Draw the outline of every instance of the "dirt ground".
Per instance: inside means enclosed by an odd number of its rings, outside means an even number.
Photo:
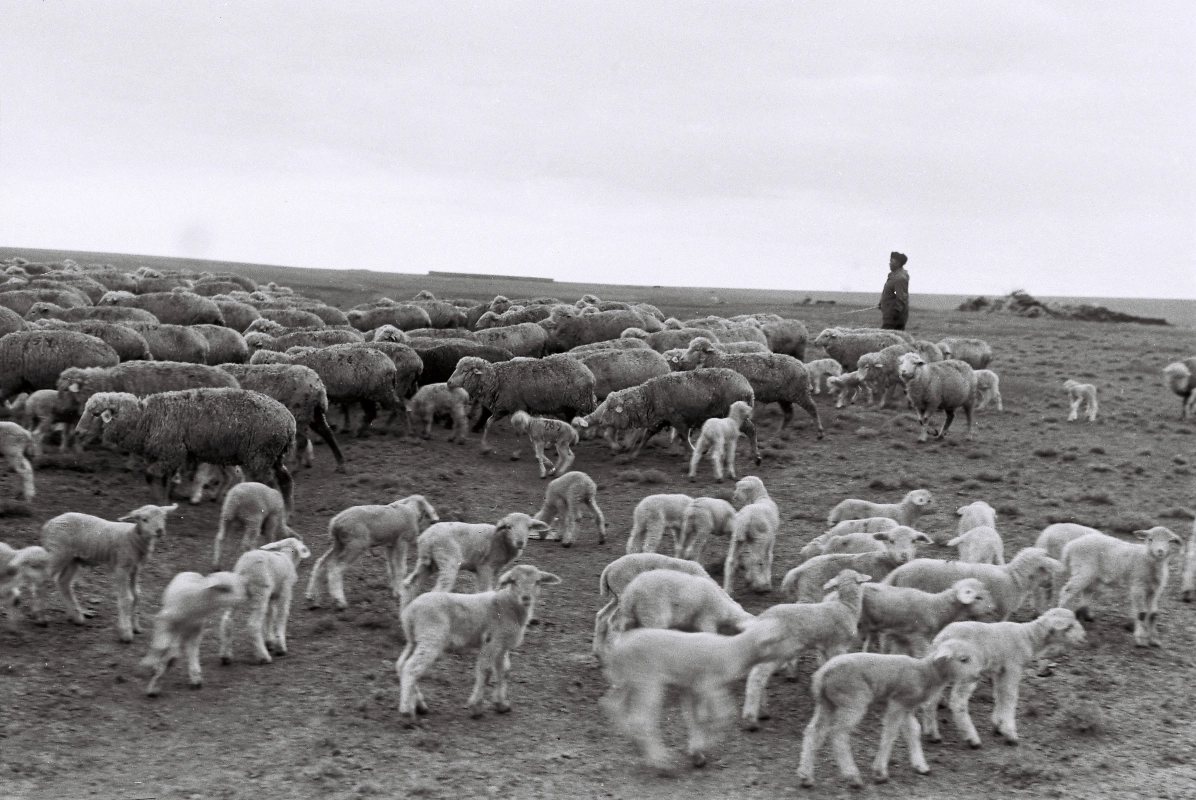
[[[49,627],[0,630],[0,688],[6,701],[0,724],[0,798],[545,797],[837,797],[851,794],[824,750],[815,789],[799,790],[794,779],[802,731],[810,716],[809,660],[796,684],[777,678],[769,688],[773,717],[756,734],[728,728],[705,770],[684,767],[679,716],[669,716],[680,769],[673,779],[651,773],[598,712],[605,681],[589,652],[599,573],[623,551],[634,505],[647,493],[676,492],[730,496],[704,465],[697,484],[685,480],[685,458],[660,437],[634,464],[616,463],[599,443],[582,443],[575,466],[595,478],[612,536],[600,547],[593,527],[584,528],[574,548],[534,540],[522,559],[564,577],[543,592],[536,624],[513,657],[512,714],[470,719],[463,706],[472,682],[472,658],[446,655],[423,683],[431,712],[417,729],[404,729],[397,715],[398,686],[393,669],[402,638],[380,558],[367,559],[347,576],[350,610],[307,609],[300,596],[310,565],[303,566],[289,633],[290,655],[266,666],[252,665],[243,639],[234,665],[221,667],[211,633],[203,648],[204,687],[191,692],[177,664],[158,699],[148,700],[135,666],[148,646],[144,632],[131,646],[118,643],[110,582],[94,572],[84,575],[79,596],[99,613],[84,629],[68,623],[57,595],[49,595]],[[820,442],[799,409],[792,429],[779,434],[776,407],[759,418],[764,463],[757,469],[740,448],[739,472],[760,475],[783,512],[771,595],[740,597],[751,612],[781,601],[778,584],[804,543],[823,530],[827,510],[846,496],[896,502],[909,488],[928,488],[937,496],[936,509],[919,525],[942,543],[953,533],[956,507],[980,499],[995,506],[1008,553],[1029,545],[1047,523],[1072,519],[1119,534],[1163,523],[1187,538],[1192,522],[1169,511],[1194,505],[1195,422],[1179,422],[1179,400],[1162,385],[1161,367],[1196,351],[1192,329],[1072,323],[937,312],[917,314],[911,331],[923,339],[966,333],[991,342],[1007,410],[980,413],[973,442],[965,441],[962,419],[944,443],[916,444],[917,422],[908,410],[835,409],[825,395],[818,400],[827,436]],[[945,743],[925,746],[932,774],[914,775],[902,744],[895,749],[891,782],[853,797],[1196,797],[1195,607],[1180,603],[1176,570],[1161,609],[1164,649],[1138,649],[1122,625],[1128,601],[1118,590],[1100,595],[1087,647],[1058,658],[1053,675],[1024,678],[1019,715],[1020,747],[1000,745],[986,729],[992,694],[983,686],[971,704],[985,747],[969,751],[942,710]],[[480,456],[476,434],[465,446],[451,445],[440,428],[429,443],[379,430],[361,440],[342,439],[349,473],[337,475],[325,447],[317,447],[315,468],[296,471],[296,511],[291,521],[317,555],[327,547],[327,521],[344,507],[422,493],[447,520],[492,521],[511,511],[536,512],[544,493],[529,446],[501,425],[495,455]],[[8,505],[0,538],[18,547],[36,542],[43,521],[70,509],[114,518],[152,499],[142,479],[113,454],[91,449],[76,461],[51,455],[37,474],[38,497],[27,509]],[[207,571],[219,507],[181,504],[141,580],[145,628],[170,577],[182,570]],[[1069,423],[1062,381],[1071,376],[1100,386],[1101,417],[1095,424]],[[759,308],[805,319],[814,335],[827,324],[861,324],[833,308]],[[879,722],[873,712],[855,736],[856,760],[865,767],[875,751]],[[725,305],[718,308],[665,307],[676,316],[754,310]],[[14,474],[0,472],[0,490],[9,496],[19,487]],[[949,557],[945,547],[922,546],[924,556]]]

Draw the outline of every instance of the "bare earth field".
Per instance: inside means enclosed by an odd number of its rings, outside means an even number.
[[[686,458],[662,436],[633,464],[616,463],[602,444],[582,443],[575,466],[595,478],[612,536],[601,547],[589,526],[572,549],[533,540],[522,559],[564,577],[561,586],[547,586],[523,646],[513,656],[512,713],[470,720],[463,706],[472,684],[473,657],[445,656],[423,683],[431,712],[417,729],[404,729],[397,716],[398,685],[393,669],[402,638],[381,559],[367,559],[347,575],[348,612],[306,608],[301,596],[310,565],[303,566],[289,630],[290,655],[266,666],[252,665],[244,642],[233,665],[220,666],[212,633],[203,647],[204,688],[191,692],[178,665],[169,673],[162,697],[149,701],[135,667],[149,643],[145,633],[131,646],[116,641],[114,597],[106,577],[88,572],[80,582],[80,598],[99,612],[85,629],[70,625],[55,594],[50,594],[49,628],[0,629],[0,688],[6,701],[0,724],[0,798],[551,797],[837,797],[851,794],[824,750],[815,789],[798,790],[795,775],[802,731],[810,716],[809,658],[796,684],[777,678],[770,686],[771,719],[756,734],[729,728],[705,770],[679,769],[677,778],[663,778],[642,766],[628,741],[615,734],[597,708],[606,684],[590,652],[599,573],[623,551],[634,505],[651,492],[730,495],[704,464],[695,485],[685,479]],[[1049,522],[1073,519],[1118,534],[1163,523],[1186,538],[1193,523],[1167,512],[1195,504],[1196,421],[1179,422],[1179,400],[1161,384],[1164,364],[1196,353],[1196,330],[1058,322],[918,309],[916,299],[912,333],[934,340],[950,334],[982,337],[993,345],[1006,411],[981,411],[973,442],[965,442],[962,418],[945,442],[919,445],[913,412],[836,408],[824,395],[817,399],[828,432],[821,442],[800,410],[793,428],[778,435],[779,410],[758,414],[764,462],[756,469],[741,447],[739,474],[759,474],[783,512],[771,595],[739,597],[754,613],[780,601],[779,582],[804,543],[823,530],[828,509],[847,496],[894,502],[912,487],[932,490],[938,507],[919,525],[942,544],[954,533],[956,507],[978,499],[995,506],[1008,553],[1029,545]],[[967,749],[942,708],[944,744],[925,746],[932,774],[915,776],[898,745],[889,784],[854,793],[866,797],[1196,797],[1196,608],[1180,602],[1176,569],[1160,612],[1165,649],[1138,649],[1122,626],[1129,604],[1123,591],[1099,595],[1087,647],[1061,656],[1053,675],[1025,677],[1019,713],[1020,747],[1000,745],[986,729],[992,694],[982,685],[971,705],[985,743],[979,752]],[[477,435],[458,447],[438,428],[429,443],[378,428],[362,440],[341,439],[349,474],[337,475],[326,449],[317,445],[315,468],[296,471],[296,511],[290,522],[317,555],[327,547],[327,521],[344,507],[423,493],[446,519],[492,521],[511,511],[536,512],[544,492],[529,446],[502,424],[492,456],[480,456]],[[152,499],[139,473],[126,470],[123,457],[93,448],[74,461],[52,451],[37,473],[38,495],[26,517],[9,511],[1,538],[17,547],[36,543],[42,522],[63,511],[82,511],[113,519]],[[207,571],[219,506],[181,503],[141,578],[145,628],[170,577],[182,570]],[[531,287],[372,274],[381,287],[296,270],[276,279],[346,307],[377,292],[408,298],[422,286],[447,296],[488,297],[497,291],[578,296],[558,283]],[[771,311],[804,319],[813,335],[828,324],[876,324],[870,315],[844,316],[842,307],[793,307],[793,298],[741,302],[729,291],[717,307],[706,305],[709,292],[677,293],[672,301],[657,289],[642,296],[675,316]],[[1071,376],[1100,386],[1101,419],[1068,424],[1063,380]],[[880,719],[872,712],[855,738],[856,760],[865,766],[875,752]],[[667,720],[682,765],[681,720]],[[0,472],[0,492],[15,494],[17,476]],[[947,547],[923,546],[923,556],[950,557]]]

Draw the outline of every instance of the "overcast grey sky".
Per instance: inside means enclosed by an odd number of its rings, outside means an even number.
[[[1196,298],[1196,167],[1196,8],[1189,2],[728,2],[306,2],[9,2],[0,10],[0,245],[202,257],[303,266],[488,272],[622,283],[879,291],[891,249],[907,252],[914,292],[997,293],[1020,287],[1041,294]]]

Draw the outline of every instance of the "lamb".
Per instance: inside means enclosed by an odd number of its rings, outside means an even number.
[[[1135,644],[1140,647],[1160,647],[1157,626],[1158,603],[1165,590],[1169,574],[1168,560],[1185,542],[1168,528],[1157,526],[1147,530],[1134,531],[1143,544],[1126,542],[1101,533],[1089,533],[1070,542],[1063,548],[1062,561],[1070,576],[1060,592],[1059,606],[1076,611],[1077,615],[1091,620],[1086,593],[1097,585],[1126,585],[1129,591]]]
[[[570,417],[591,412],[598,403],[594,395],[595,378],[590,370],[577,360],[564,354],[537,360],[491,364],[480,358],[467,356],[461,359],[447,383],[450,389],[463,388],[492,415],[485,423],[482,439],[482,452],[488,452],[487,435],[493,423],[518,411],[541,414],[564,413]]]
[[[148,463],[147,476],[165,496],[172,475],[187,463],[204,462],[217,465],[240,465],[254,481],[269,473],[275,478],[289,511],[292,507],[292,479],[283,462],[295,440],[296,420],[282,403],[257,392],[227,388],[202,388],[154,394],[142,399],[125,392],[99,392],[87,401],[76,430],[77,434],[89,435],[102,423],[104,441],[143,456]]]
[[[1172,391],[1181,398],[1181,420],[1185,419],[1190,411],[1196,414],[1196,377],[1196,356],[1168,364],[1163,371],[1167,384]]]
[[[978,680],[983,668],[983,660],[976,646],[964,640],[952,639],[940,643],[924,658],[916,659],[909,656],[866,653],[849,653],[833,657],[814,674],[811,687],[815,705],[814,715],[804,732],[798,775],[802,786],[813,786],[815,756],[828,736],[832,739],[834,753],[842,776],[858,788],[864,784],[853,758],[849,738],[874,700],[886,701],[880,744],[872,766],[874,781],[887,782],[892,746],[902,732],[910,751],[911,766],[922,775],[930,772],[921,748],[921,728],[915,715],[917,708],[949,683],[960,683]]]
[[[833,390],[827,382],[831,378],[843,376],[843,369],[839,362],[831,358],[825,358],[812,361],[805,364],[809,378],[812,394],[817,395],[825,391],[829,394]]]
[[[995,620],[1006,620],[1021,607],[1027,597],[1039,587],[1050,582],[1064,568],[1060,562],[1049,557],[1043,549],[1030,547],[1022,549],[1006,565],[981,564],[921,558],[911,561],[896,568],[884,579],[884,583],[895,586],[917,588],[927,592],[940,592],[962,578],[978,578],[989,588],[996,606],[993,616]]]
[[[837,393],[836,407],[841,408],[853,403],[858,399],[864,402],[871,402],[872,394],[870,387],[864,381],[858,370],[851,372],[845,372],[838,376],[833,376],[826,379],[827,391]]]
[[[559,538],[564,547],[572,547],[584,508],[589,508],[596,520],[599,534],[598,543],[604,545],[606,537],[606,525],[604,516],[596,501],[597,485],[585,472],[573,471],[564,474],[550,482],[547,487],[544,503],[533,519],[550,524],[559,517],[563,523],[563,533],[556,537],[551,530],[543,537],[549,540]],[[539,536],[532,534],[530,539]]]
[[[544,572],[531,565],[518,565],[499,576],[497,590],[468,594],[436,592],[423,595],[413,600],[402,611],[401,620],[407,645],[396,663],[396,672],[401,682],[399,712],[409,724],[414,724],[415,714],[427,714],[427,706],[417,682],[444,651],[457,652],[478,648],[475,686],[467,704],[474,718],[481,716],[487,679],[493,680],[495,711],[506,714],[511,708],[507,693],[507,674],[510,667],[509,652],[521,644],[541,586],[561,583],[559,576]]]
[[[1184,602],[1192,602],[1193,597],[1196,593],[1196,521],[1194,521],[1192,534],[1189,539],[1184,552],[1184,563],[1181,586],[1182,598]]]
[[[240,577],[245,591],[244,605],[249,606],[248,628],[257,663],[270,663],[272,659],[271,651],[277,656],[287,655],[286,633],[294,585],[297,580],[297,569],[300,562],[312,555],[309,549],[299,538],[289,537],[243,553],[236,562],[233,572]],[[231,620],[234,608],[230,607],[225,610],[220,626],[220,655],[222,664],[228,665],[232,660]]]
[[[742,717],[746,730],[758,731],[759,721],[771,718],[766,707],[766,687],[770,678],[782,664],[788,662],[793,670],[797,657],[804,651],[813,647],[821,660],[845,653],[855,644],[862,605],[862,585],[871,580],[871,576],[859,573],[851,569],[844,569],[821,587],[824,592],[834,592],[818,603],[794,603],[774,605],[760,614],[758,620],[774,620],[784,629],[784,646],[776,659],[758,664],[750,673],[746,685]]]
[[[984,408],[991,402],[995,402],[998,411],[1003,411],[1003,403],[999,386],[999,376],[991,370],[982,369],[974,371],[977,383],[977,397],[978,401],[975,410],[980,410]]]
[[[917,657],[924,655],[936,635],[949,624],[958,620],[982,618],[994,612],[996,607],[989,590],[981,580],[964,577],[942,592],[930,593],[914,588],[897,587],[881,583],[871,583],[864,587],[862,611],[859,622],[859,630],[866,643],[874,637],[878,638],[881,652],[900,652]]]
[[[957,528],[958,535],[962,536],[972,529],[983,526],[996,528],[996,512],[991,505],[983,501],[976,501],[956,509],[955,514],[960,517]],[[1052,552],[1052,557],[1056,557]]]
[[[165,531],[167,515],[177,509],[177,503],[169,506],[144,505],[113,522],[95,516],[74,512],[65,513],[48,520],[41,529],[41,545],[50,555],[50,575],[57,585],[67,605],[69,619],[76,624],[84,624],[86,617],[95,615],[81,609],[74,590],[74,583],[81,567],[105,567],[111,570],[116,581],[119,637],[122,642],[131,642],[134,634],[140,632],[137,616],[139,570],[152,553],[155,544]]]
[[[612,644],[604,669],[612,688],[601,702],[605,711],[619,727],[637,743],[650,764],[665,771],[670,768],[667,752],[661,739],[659,724],[666,693],[671,687],[681,690],[680,700],[688,734],[688,754],[694,767],[704,767],[712,726],[729,718],[734,711],[726,686],[747,673],[758,663],[776,658],[783,641],[779,623],[761,622],[732,637],[665,630],[640,630],[627,633]]]
[[[716,482],[721,482],[723,478],[724,462],[732,479],[736,479],[735,468],[735,459],[737,446],[742,426],[751,421],[752,407],[742,401],[737,401],[732,404],[727,417],[723,419],[709,419],[704,422],[696,445],[691,444],[692,452],[689,470],[689,480],[695,481],[698,464],[703,454],[708,452],[714,470]],[[761,459],[757,454],[757,465]]]
[[[213,571],[219,570],[221,545],[226,535],[240,533],[240,552],[246,552],[259,547],[259,542],[264,538],[266,543],[297,536],[287,523],[287,514],[281,494],[278,490],[258,482],[242,482],[231,488],[224,499],[213,551]]]
[[[971,440],[973,423],[972,415],[976,397],[976,379],[971,366],[961,360],[947,359],[941,362],[927,363],[919,354],[907,353],[901,357],[899,374],[904,385],[908,399],[919,416],[921,432],[918,442],[925,442],[930,432],[930,413],[942,409],[947,417],[942,428],[934,433],[936,438],[942,439],[951,425],[957,408],[963,408],[968,427],[967,438]]]
[[[600,656],[605,650],[612,623],[618,610],[620,597],[626,588],[638,575],[651,570],[672,570],[713,581],[701,565],[690,560],[676,558],[654,553],[634,553],[621,556],[606,566],[600,576],[599,593],[601,598],[610,598],[606,605],[596,613],[592,652]]]
[[[446,383],[433,383],[422,386],[406,404],[407,415],[415,429],[420,431],[421,438],[429,440],[433,422],[438,415],[450,415],[453,425],[453,430],[449,440],[460,444],[464,444],[469,427],[468,416],[470,400],[469,394],[462,388],[450,390]]]
[[[792,602],[817,602],[821,597],[821,586],[844,569],[852,569],[863,574],[870,574],[877,581],[904,565],[910,563],[916,558],[916,542],[934,542],[927,534],[905,526],[900,526],[891,530],[872,534],[885,548],[880,551],[846,554],[828,554],[813,557],[788,572],[782,583],[782,590]]]
[[[775,502],[771,499],[760,478],[750,475],[738,481],[733,496],[733,503],[740,506],[731,523],[732,529],[724,567],[724,589],[729,596],[732,592],[735,578],[739,571],[743,572],[750,587],[759,594],[771,591],[771,571],[775,542],[780,523],[779,511]]]
[[[832,528],[822,534],[813,541],[826,540],[834,537],[847,535],[860,532],[871,533],[890,530],[901,525],[898,521],[889,517],[865,517],[857,519],[846,519],[834,524]]]
[[[578,432],[568,423],[560,420],[542,417],[533,417],[524,411],[517,411],[510,417],[512,427],[516,433],[527,435],[533,446],[542,479],[550,475],[567,472],[575,459],[571,447],[578,443]],[[544,451],[548,444],[555,445],[557,460],[555,464],[545,456]]]
[[[1001,565],[1005,564],[1003,542],[998,532],[993,527],[985,525],[976,527],[959,536],[947,542],[947,547],[959,547],[959,561],[963,562]]]
[[[1061,562],[1064,547],[1073,540],[1090,533],[1101,533],[1097,529],[1073,523],[1056,523],[1049,526],[1042,531],[1035,543],[1036,547],[1041,548],[1047,552],[1049,556]],[[1037,607],[1041,612],[1058,605],[1057,600],[1059,586],[1052,585],[1041,587],[1038,593]]]
[[[636,386],[652,378],[671,373],[670,367],[664,356],[650,349],[615,349],[605,348],[581,353],[568,352],[589,369],[595,377],[595,397],[600,401],[606,398],[611,392]]]
[[[680,533],[676,541],[676,549],[678,557],[701,563],[707,545],[711,536],[731,536],[736,510],[732,504],[724,500],[710,497],[698,497],[691,500],[683,512]]]
[[[74,331],[58,330],[26,330],[8,334],[0,338],[0,402],[20,393],[55,388],[60,372],[71,367],[111,367],[121,362],[114,349],[96,337]]]
[[[981,748],[981,741],[968,712],[969,701],[982,674],[993,678],[993,701],[992,722],[995,731],[1003,737],[1007,744],[1016,745],[1019,741],[1016,726],[1016,714],[1020,681],[1025,667],[1034,659],[1066,645],[1083,645],[1086,640],[1085,631],[1071,611],[1064,608],[1052,608],[1032,621],[1023,623],[960,621],[947,626],[935,637],[934,644],[938,645],[947,640],[969,641],[979,651],[982,671],[974,680],[956,680],[951,692],[950,707],[956,728],[963,733],[970,747]],[[931,741],[941,741],[936,712],[940,691],[923,705],[923,729]]]
[[[612,620],[610,628],[612,637],[636,628],[671,629],[712,633],[734,634],[740,631],[755,618],[711,579],[667,568],[649,570],[634,577],[619,594],[617,612]]]
[[[798,554],[803,562],[818,555],[841,554],[854,554],[883,551],[884,546],[883,542],[875,538],[874,533],[861,531],[840,535],[828,536],[824,534],[807,543]],[[892,525],[882,530],[891,530],[899,526],[893,521],[887,520]]]
[[[404,608],[423,591],[423,585],[433,572],[438,573],[434,591],[449,592],[453,590],[459,571],[463,569],[476,573],[479,590],[484,591],[493,590],[496,578],[519,558],[532,531],[547,532],[549,525],[519,511],[502,517],[494,524],[472,524],[460,522],[437,522],[418,535],[416,564],[412,572],[404,579],[400,589],[400,603]]]
[[[934,497],[928,490],[921,489],[910,491],[898,504],[881,504],[855,499],[845,500],[836,505],[828,515],[828,524],[834,525],[844,520],[861,520],[869,518],[884,517],[895,520],[899,525],[914,527],[923,514],[934,507]]]
[[[992,349],[990,345],[982,340],[972,338],[948,337],[937,343],[937,344],[945,359],[962,360],[976,370],[987,368],[992,358]]]
[[[824,329],[815,339],[813,343],[825,349],[828,356],[838,362],[846,372],[856,370],[859,357],[867,353],[876,352],[890,345],[912,341],[912,337],[897,331],[874,329],[854,329],[837,327]]]
[[[1068,393],[1070,404],[1070,409],[1068,421],[1077,421],[1081,407],[1085,405],[1088,422],[1095,422],[1098,411],[1097,390],[1094,385],[1079,383],[1074,380],[1070,379],[1065,381],[1063,387]]]
[[[644,497],[637,505],[633,513],[633,526],[626,545],[626,553],[655,553],[665,533],[671,533],[674,540],[676,554],[680,553],[680,534],[686,509],[693,499],[687,494],[656,494]]]
[[[153,314],[164,324],[185,326],[201,324],[224,325],[225,321],[216,303],[209,298],[200,296],[188,291],[154,291],[127,297],[111,292],[104,296],[97,305],[115,305],[143,309]]]
[[[31,620],[38,626],[45,627],[47,623],[45,619],[40,590],[42,585],[49,579],[51,562],[49,554],[43,547],[37,545],[16,549],[0,541],[0,601],[6,605],[7,617],[10,627],[16,624],[16,605],[20,602],[28,608]]]
[[[317,581],[321,569],[327,560],[327,589],[340,611],[348,607],[344,589],[344,572],[367,551],[379,545],[384,548],[385,562],[393,597],[400,599],[402,582],[407,573],[407,556],[410,548],[415,546],[421,531],[439,520],[437,512],[422,495],[412,495],[385,505],[363,505],[346,508],[333,517],[329,524],[330,547],[313,565],[305,595],[311,607],[318,606]]]
[[[36,495],[36,490],[32,466],[29,459],[40,455],[40,447],[33,435],[15,422],[7,421],[0,421],[0,455],[4,456],[9,465],[21,478],[22,486],[19,497],[26,502],[31,501]]]
[[[152,643],[148,652],[141,662],[142,668],[153,672],[146,690],[147,697],[157,697],[161,692],[160,682],[169,666],[181,655],[187,659],[189,682],[192,689],[202,688],[202,673],[199,660],[199,650],[206,620],[245,601],[245,586],[240,576],[230,572],[216,572],[206,577],[196,572],[183,572],[174,576],[164,591],[160,610],[156,616]]]

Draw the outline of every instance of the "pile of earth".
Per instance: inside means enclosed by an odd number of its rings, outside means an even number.
[[[1072,305],[1054,302],[1048,303],[1039,300],[1023,290],[1015,290],[1007,296],[991,300],[982,296],[965,301],[958,306],[959,311],[985,312],[990,313],[999,312],[1034,318],[1045,316],[1060,319],[1105,322],[1126,322],[1155,325],[1169,325],[1165,319],[1138,316],[1111,310],[1103,306],[1088,304],[1080,304]]]

